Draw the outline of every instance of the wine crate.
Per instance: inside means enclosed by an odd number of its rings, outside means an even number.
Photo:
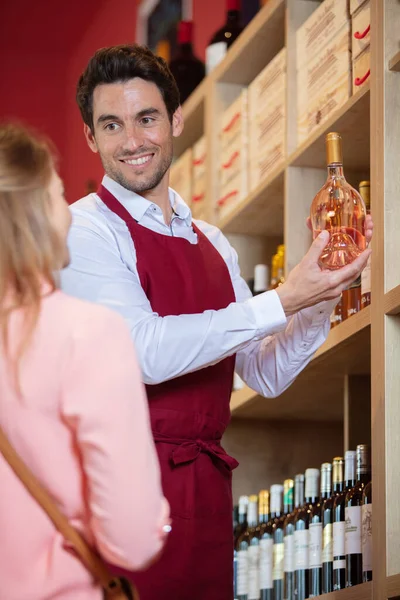
[[[249,114],[252,119],[259,114],[270,110],[270,103],[276,95],[284,99],[286,92],[286,61],[287,55],[286,48],[283,48],[250,84],[248,88],[248,98]]]
[[[299,146],[331,113],[343,105],[349,98],[352,92],[351,75],[352,66],[350,49],[350,24],[347,22],[332,41],[328,44],[308,63],[307,67],[297,73],[298,102],[297,109],[297,142]]]
[[[365,4],[368,0],[350,0],[350,7],[349,5],[350,11],[350,15],[352,16],[359,8]]]
[[[355,60],[359,54],[365,50],[370,45],[370,27],[371,23],[370,6],[370,1],[368,0],[352,17],[352,59]]]
[[[206,162],[207,154],[206,137],[202,136],[194,145],[192,149],[192,201],[191,205],[193,217],[200,219],[205,216],[206,182]]]
[[[173,164],[170,171],[170,187],[173,189],[189,204],[191,203],[192,191],[192,149],[188,148]]]
[[[355,94],[360,88],[364,86],[369,82],[370,76],[370,46],[367,46],[363,52],[357,56],[357,57],[353,62],[353,94]]]
[[[346,0],[324,0],[324,2],[319,6],[296,32],[296,43],[297,65],[298,70],[305,68],[315,55],[334,38],[336,38],[343,26],[349,22],[347,4]]]
[[[217,207],[220,219],[235,204],[240,201],[248,194],[248,121],[247,116],[248,98],[247,89],[243,89],[239,96],[224,112],[222,117],[219,138],[220,150],[219,154],[220,160],[218,173],[219,177]]]

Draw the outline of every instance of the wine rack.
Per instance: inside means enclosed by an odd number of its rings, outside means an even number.
[[[278,398],[264,399],[247,387],[233,393],[231,401],[232,423],[225,436],[226,449],[235,453],[242,465],[234,475],[234,493],[247,493],[250,485],[256,490],[288,476],[288,467],[317,466],[333,454],[332,436],[337,436],[337,454],[354,445],[353,439],[371,442],[374,497],[373,528],[373,582],[323,596],[324,600],[380,600],[400,597],[400,475],[398,467],[400,431],[400,270],[398,266],[400,251],[400,171],[397,166],[400,153],[400,112],[398,108],[400,93],[400,6],[398,0],[371,0],[371,73],[368,83],[332,114],[301,144],[297,145],[297,93],[295,32],[321,3],[317,0],[269,0],[230,48],[225,58],[195,91],[183,106],[185,130],[175,144],[175,153],[178,157],[204,133],[207,140],[207,178],[206,219],[220,228],[237,250],[243,276],[249,278],[254,264],[269,261],[273,247],[284,241],[286,248],[286,275],[310,247],[311,238],[305,224],[313,196],[325,180],[324,136],[328,130],[342,133],[346,177],[354,187],[363,179],[371,179],[371,210],[375,225],[372,260],[372,304],[331,330],[327,340],[289,389]],[[219,127],[221,115],[240,93],[284,46],[287,51],[287,74],[286,159],[219,221],[215,204],[218,189]],[[260,481],[267,468],[272,469],[277,462],[272,481]],[[297,426],[303,428],[304,442],[294,433]],[[315,464],[301,464],[311,456],[315,456]],[[282,453],[282,446],[291,448],[291,454]],[[274,429],[282,433],[272,436]]]

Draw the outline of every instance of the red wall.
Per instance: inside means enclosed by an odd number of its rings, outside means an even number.
[[[2,65],[1,71],[0,116],[17,118],[44,132],[53,140],[61,155],[61,173],[65,182],[68,198],[71,203],[85,194],[87,180],[94,179],[99,182],[102,176],[102,169],[98,156],[91,153],[84,142],[82,121],[75,101],[75,88],[79,75],[96,49],[100,47],[134,41],[138,0],[40,0],[34,3],[29,0],[8,1],[2,9],[0,24],[0,58]],[[195,24],[195,49],[198,55],[204,59],[205,49],[211,35],[224,22],[225,0],[193,0],[193,16]]]

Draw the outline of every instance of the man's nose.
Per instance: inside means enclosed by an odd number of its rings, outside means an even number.
[[[130,126],[125,129],[126,134],[124,142],[124,148],[134,151],[138,149],[144,145],[144,136],[142,131],[138,128],[134,126]]]

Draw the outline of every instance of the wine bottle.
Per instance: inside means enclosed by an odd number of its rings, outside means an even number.
[[[259,515],[260,529],[259,535],[260,541],[260,574],[259,578],[260,582],[260,596],[261,600],[273,600],[273,535],[270,508],[270,492],[264,489],[260,494],[260,511]]]
[[[271,514],[275,515],[272,526],[273,534],[273,596],[274,600],[283,600],[284,565],[284,534],[283,530],[285,517],[283,510],[283,486],[279,484],[275,484],[271,486]]]
[[[356,482],[356,451],[346,451],[345,456],[345,488],[335,497],[333,507],[333,590],[337,591],[345,588],[346,584],[346,572],[345,543],[345,504],[347,491],[353,488]]]
[[[278,259],[278,254],[274,254],[272,258],[271,265],[271,278],[270,285],[269,289],[271,290],[276,288],[278,286],[276,286],[278,278],[278,263],[279,257]]]
[[[239,497],[238,510],[238,517],[237,522],[234,528],[234,599],[237,600],[238,596],[237,589],[238,591],[238,552],[236,547],[240,536],[243,534],[247,527],[247,518],[248,496],[243,495]]]
[[[260,529],[258,525],[258,495],[252,495],[249,497],[247,538],[248,544],[248,589],[247,600],[260,600],[259,566],[259,556],[260,552],[259,541],[259,535]]]
[[[267,265],[263,264],[257,264],[254,269],[254,275],[253,294],[254,296],[264,292],[268,290],[269,270]]]
[[[343,315],[343,309],[342,296],[341,296],[339,301],[336,305],[332,313],[330,321],[331,325],[331,328],[335,327],[341,323],[344,320]]]
[[[365,308],[367,306],[371,303],[371,257],[369,257],[367,264],[363,271],[361,275],[361,308]],[[366,213],[369,214],[370,212],[370,181],[361,181],[359,184],[359,191],[364,201],[366,208]]]
[[[277,255],[277,274],[276,281],[274,285],[274,289],[275,289],[285,282],[284,276],[285,270],[285,247],[283,244],[278,246]]]
[[[365,235],[365,221],[366,211],[364,201],[358,192],[346,182],[343,172],[342,147],[341,136],[337,133],[327,133],[326,138],[326,148],[328,175],[326,182],[316,195],[311,206],[311,219],[313,231],[313,237],[316,238],[322,230],[329,230],[330,238],[319,259],[319,264],[321,268],[334,270],[352,262],[366,248]]]
[[[350,286],[343,290],[342,295],[342,319],[344,320],[350,317],[355,314],[361,310],[361,274]]]
[[[313,506],[319,500],[319,469],[307,469],[305,475],[305,504],[297,512],[295,518],[294,545],[295,543],[295,596],[296,600],[306,600],[309,596],[308,576],[309,562],[309,520],[311,511]]]
[[[250,498],[249,496],[248,513],[246,527],[236,540],[235,548],[237,564],[237,579],[236,596],[237,600],[248,600],[249,564],[249,556],[248,552],[249,542],[249,529],[248,520],[251,515],[250,502]]]
[[[242,32],[243,28],[241,17],[241,4],[240,0],[227,0],[226,8],[227,8],[226,22],[212,37],[208,46],[206,49],[206,72],[208,74],[216,67],[226,54],[227,50],[240,34]]]
[[[363,575],[363,582],[372,581],[372,482],[370,481],[365,487],[363,491],[362,502],[362,553]]]
[[[177,84],[179,91],[181,104],[183,104],[190,95],[201,82],[205,76],[205,65],[194,53],[192,44],[193,38],[193,23],[190,21],[181,21],[178,26],[178,46],[176,54],[170,62],[169,66]]]
[[[363,578],[362,559],[361,531],[362,517],[361,512],[362,496],[364,488],[370,480],[370,466],[369,449],[367,445],[358,445],[356,450],[357,458],[357,481],[354,487],[347,492],[345,503],[345,543],[346,565],[346,587],[350,587],[362,583]]]
[[[323,463],[321,466],[321,477],[320,496],[318,501],[314,503],[310,513],[309,530],[309,597],[316,597],[321,594],[322,586],[323,544],[323,535],[322,512],[323,502],[329,498],[331,494],[331,474],[332,468],[330,463]]]
[[[323,566],[322,575],[322,593],[325,594],[333,591],[333,513],[334,501],[337,495],[342,492],[344,487],[343,474],[343,468],[344,462],[342,457],[335,457],[333,460],[332,471],[333,469],[333,490],[329,498],[324,501],[322,509],[323,542],[322,557]]]
[[[323,594],[333,591],[333,538],[332,515],[333,502],[332,491],[332,465],[329,463],[325,463],[325,468],[321,473],[321,495],[322,505],[321,510],[322,532],[322,582],[321,589]]]
[[[284,591],[283,596],[284,600],[294,600],[294,525],[295,509],[299,508],[304,502],[304,475],[300,474],[295,476],[294,488],[295,492],[294,504],[295,508],[293,506],[293,480],[286,480],[284,483],[284,509],[287,513],[284,524]]]

